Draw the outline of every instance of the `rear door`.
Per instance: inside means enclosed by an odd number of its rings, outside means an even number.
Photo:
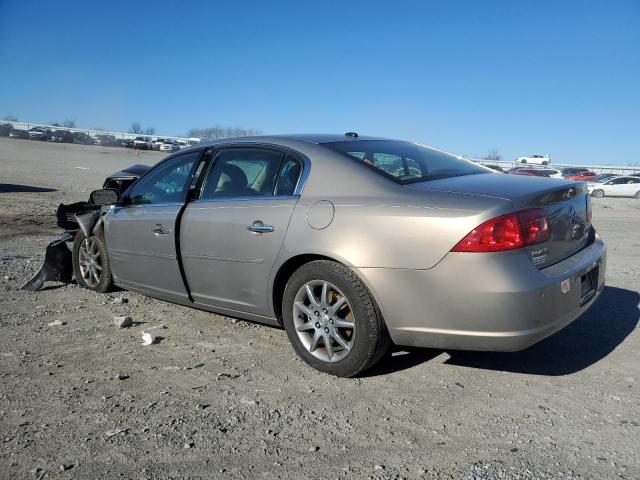
[[[201,152],[195,151],[174,157],[156,166],[131,187],[127,195],[126,205],[114,207],[105,217],[105,235],[112,271],[117,284],[175,301],[183,301],[188,297],[181,275],[176,252],[176,220],[186,200]]]
[[[635,196],[636,192],[640,191],[640,178],[630,177],[624,177],[624,182],[623,182],[620,195],[629,196]]]
[[[203,184],[199,199],[189,203],[182,216],[180,240],[182,261],[193,300],[197,304],[269,316],[268,278],[282,245],[292,213],[298,198],[297,185],[302,172],[303,162],[281,151],[262,148],[235,147],[220,150],[216,155]]]
[[[605,183],[602,188],[607,196],[626,196],[628,191],[630,190],[627,184],[628,177],[619,177],[611,180]]]

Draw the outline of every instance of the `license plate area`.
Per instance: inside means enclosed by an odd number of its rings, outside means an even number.
[[[599,272],[599,266],[597,266],[581,276],[581,290],[580,305],[587,303],[596,293],[597,288],[598,284]]]

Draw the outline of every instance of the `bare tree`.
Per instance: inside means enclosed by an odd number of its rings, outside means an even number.
[[[155,133],[155,128],[153,127],[147,127],[144,131],[145,134],[148,135],[154,135]]]
[[[492,149],[483,157],[481,157],[485,160],[487,160],[500,161],[502,158],[497,149]]]
[[[13,115],[8,115],[4,117],[5,122],[6,121],[13,122],[17,122],[19,121],[17,117]]]
[[[261,133],[261,131],[253,128],[231,127],[225,127],[215,126],[217,127],[199,128],[190,129],[185,136],[208,139],[217,139],[235,137],[240,137],[257,135]]]
[[[74,120],[72,119],[67,119],[63,121],[63,126],[67,128],[75,128],[76,126],[76,124]]]
[[[136,121],[132,123],[129,130],[129,133],[138,134],[142,133],[142,127],[140,123]]]

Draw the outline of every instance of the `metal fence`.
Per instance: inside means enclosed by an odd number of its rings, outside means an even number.
[[[151,135],[142,133],[135,134],[133,133],[91,129],[77,128],[69,128],[62,126],[58,126],[28,122],[8,121],[0,121],[0,123],[9,123],[16,129],[28,130],[34,127],[40,127],[55,130],[64,130],[72,132],[82,132],[91,136],[102,135],[111,135],[119,139],[133,139],[140,136],[148,137],[154,139],[160,138],[165,139],[169,139],[177,141],[183,141],[189,144],[189,140],[195,140],[186,137],[182,137],[156,134]]]
[[[552,164],[548,165],[526,164],[513,162],[471,159],[467,159],[469,160],[486,165],[497,165],[506,170],[517,167],[530,168],[546,168],[559,170],[565,168],[585,167],[596,173],[609,173],[619,175],[627,175],[635,173],[640,173],[640,166],[635,167],[631,166],[626,167],[620,166],[592,165]]]

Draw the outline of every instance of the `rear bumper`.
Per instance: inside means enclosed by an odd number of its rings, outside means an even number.
[[[591,306],[604,288],[606,268],[606,247],[598,235],[592,244],[565,260],[542,270],[535,268],[527,256],[518,251],[483,254],[463,253],[449,253],[438,265],[428,270],[407,270],[364,268],[354,269],[370,288],[380,307],[393,341],[398,345],[467,350],[514,351],[524,349],[561,329],[577,318]],[[581,281],[584,275],[597,266],[598,270],[596,293],[586,300],[582,298]],[[560,283],[569,280],[570,290],[563,293]]]

